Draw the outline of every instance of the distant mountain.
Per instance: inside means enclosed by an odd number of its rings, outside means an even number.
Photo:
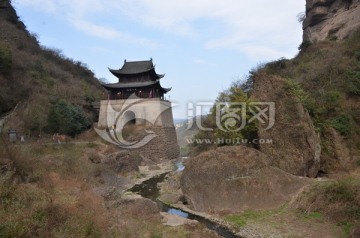
[[[173,120],[174,124],[175,125],[184,123],[187,119],[174,118]]]
[[[196,126],[195,119],[193,119],[193,125],[190,129],[189,127],[189,123],[188,119],[175,119],[174,121],[176,129],[178,143],[180,148],[180,152],[182,156],[184,156],[188,155],[189,150],[189,146],[191,146],[190,139],[192,139],[194,135],[198,132],[198,127]]]

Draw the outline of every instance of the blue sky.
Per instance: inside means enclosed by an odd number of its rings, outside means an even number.
[[[97,77],[106,79],[110,82],[115,82],[116,78],[109,72],[108,68],[120,68],[125,58],[129,61],[153,59],[158,73],[167,75],[162,80],[163,87],[173,87],[169,99],[178,105],[173,108],[174,118],[186,118],[187,102],[213,101],[221,90],[227,89],[232,81],[241,78],[260,63],[284,57],[290,58],[296,55],[298,46],[302,39],[301,25],[297,20],[297,14],[305,10],[305,1],[293,0],[284,1],[278,0],[254,0],[250,1],[232,0],[214,0],[210,1],[200,0],[88,0],[13,0],[13,4],[30,32],[38,34],[41,44],[51,48],[61,49],[64,55],[87,64]]]

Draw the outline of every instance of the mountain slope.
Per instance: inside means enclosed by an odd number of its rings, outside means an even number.
[[[1,34],[0,43],[0,86],[0,115],[13,109],[16,105],[20,103],[16,117],[12,119],[10,125],[27,133],[41,133],[48,125],[47,119],[51,108],[59,102],[62,101],[71,106],[76,105],[81,105],[83,110],[91,103],[100,99],[103,92],[99,83],[92,72],[83,63],[66,57],[57,49],[50,49],[39,45],[36,35],[29,33],[29,32],[19,18],[8,0],[2,0],[0,3],[0,30]],[[92,117],[89,110],[87,117]]]

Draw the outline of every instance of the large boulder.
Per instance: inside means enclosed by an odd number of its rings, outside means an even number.
[[[181,189],[190,207],[196,211],[207,212],[224,212],[229,211],[234,212],[238,212],[249,209],[258,209],[275,208],[280,206],[291,199],[294,194],[308,182],[307,178],[297,177],[289,174],[277,168],[272,167],[268,165],[269,159],[266,155],[252,148],[240,146],[230,146],[228,147],[220,147],[215,150],[208,151],[188,160],[181,179]]]
[[[275,102],[275,123],[273,127],[267,130],[268,125],[259,124],[258,129],[258,135],[260,139],[264,139],[272,142],[259,145],[261,151],[270,157],[270,165],[274,166],[294,175],[300,176],[315,177],[320,169],[320,154],[321,152],[320,139],[316,132],[311,119],[308,113],[304,108],[297,96],[293,94],[287,81],[280,77],[269,75],[261,74],[254,77],[254,92],[251,98],[255,101],[266,102]]]

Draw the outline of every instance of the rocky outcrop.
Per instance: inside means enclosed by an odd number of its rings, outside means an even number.
[[[294,175],[301,176],[315,177],[320,169],[320,155],[321,149],[320,144],[320,140],[316,132],[311,119],[308,113],[304,108],[302,104],[294,93],[285,79],[276,76],[261,74],[254,78],[254,93],[252,97],[254,101],[267,102],[275,102],[275,124],[271,129],[267,130],[266,126],[259,124],[258,129],[258,138],[272,141],[272,143],[260,144],[260,151],[269,156],[270,160],[270,165],[274,166]]]
[[[186,164],[185,169],[181,178],[181,189],[190,207],[194,210],[204,212],[223,212],[230,211],[234,213],[249,209],[259,209],[274,208],[280,206],[291,199],[292,195],[297,193],[307,182],[306,178],[297,177],[289,174],[277,168],[268,165],[269,159],[266,155],[257,150],[247,147],[237,146],[220,147],[215,150],[205,152],[196,157],[189,159]]]
[[[306,41],[313,42],[322,41],[328,39],[344,39],[346,38],[360,28],[360,0],[306,0],[306,17],[303,23],[303,40]]]

